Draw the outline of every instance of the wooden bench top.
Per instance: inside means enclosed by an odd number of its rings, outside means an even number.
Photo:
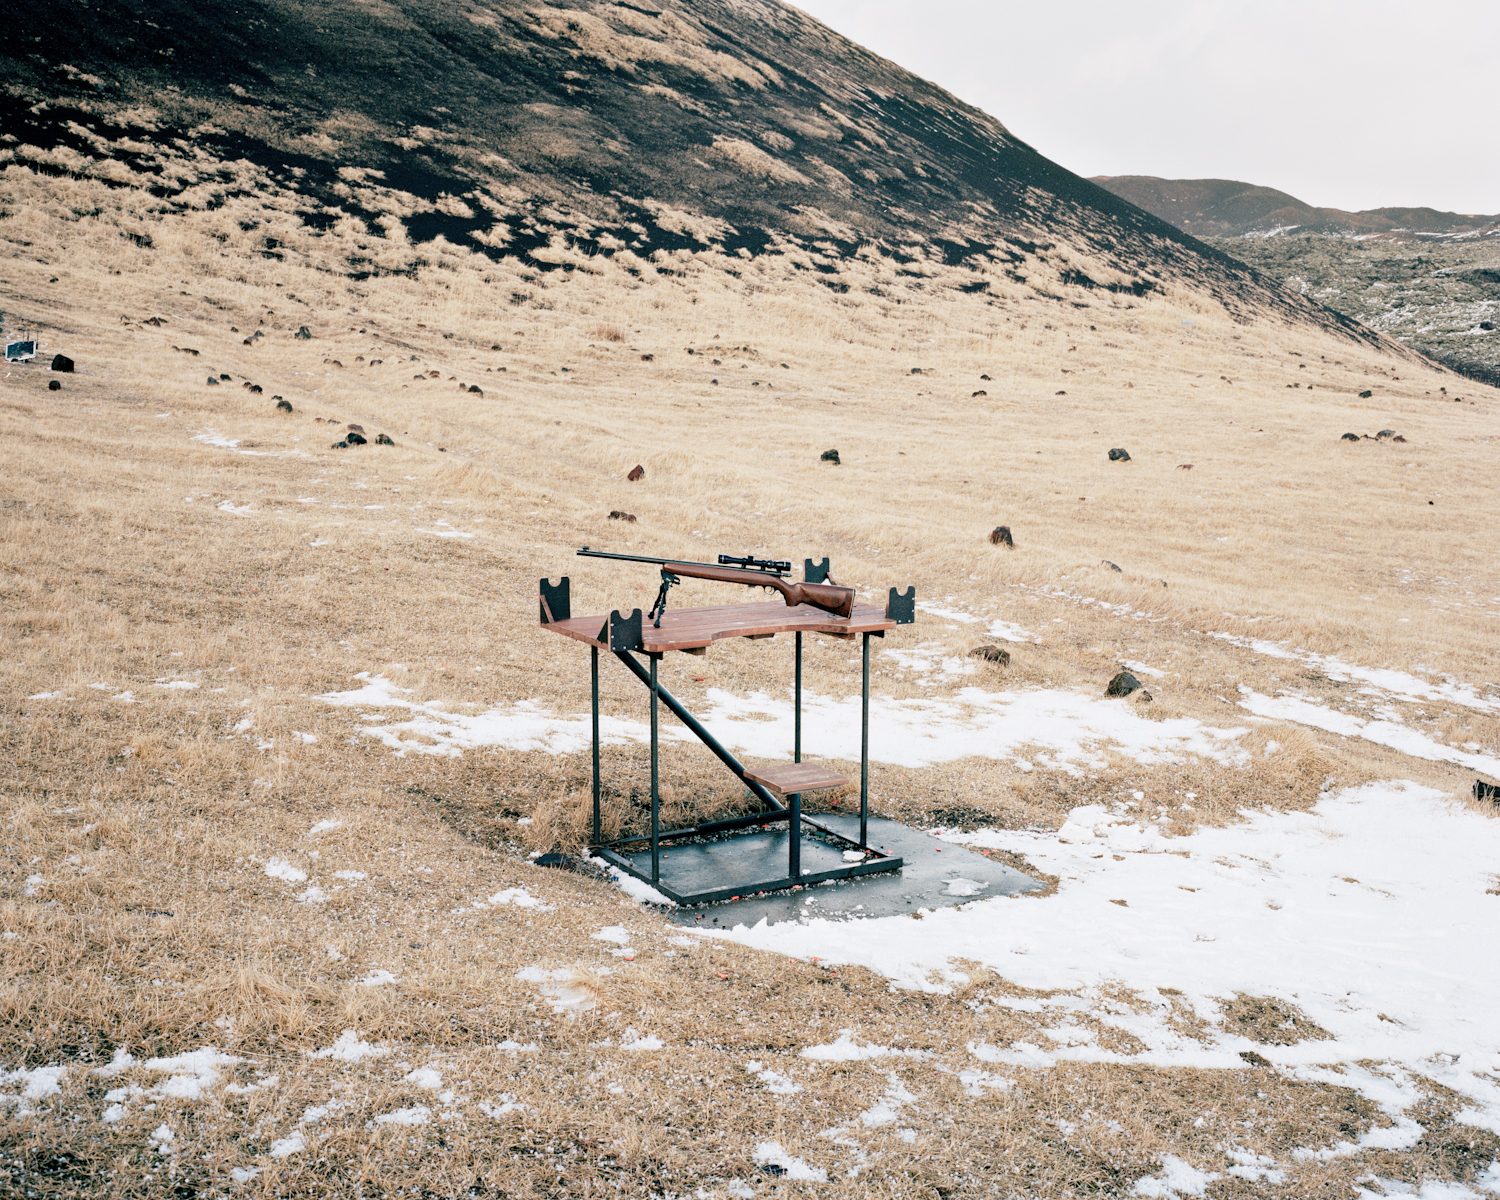
[[[845,786],[850,783],[850,779],[816,763],[803,762],[745,769],[745,777],[763,784],[770,791],[783,796]]]
[[[682,609],[668,609],[658,630],[643,615],[642,644],[645,653],[700,650],[719,640],[736,637],[766,637],[785,632],[804,632],[846,637],[866,632],[879,633],[896,629],[896,622],[886,617],[883,606],[856,604],[849,619],[841,618],[809,605],[790,606],[778,601]],[[546,629],[600,648],[608,648],[608,615],[573,618],[542,625]]]

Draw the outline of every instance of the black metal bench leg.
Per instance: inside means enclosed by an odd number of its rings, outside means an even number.
[[[798,763],[802,761],[801,731],[802,721],[802,691],[803,635],[799,630],[795,635],[795,675],[794,698],[794,762]]]
[[[600,739],[599,676],[599,648],[591,645],[592,723],[593,817],[593,844],[596,848],[602,843],[601,812]]]
[[[870,635],[867,631],[862,636],[862,736],[860,814],[859,844],[863,847],[868,846],[869,747]]]
[[[788,874],[791,879],[800,878],[801,873],[800,864],[801,834],[801,800],[800,793],[789,794],[789,855]]]
[[[789,807],[789,878],[800,878],[801,820],[800,793],[788,795]],[[801,741],[802,697],[802,663],[803,635],[799,630],[795,636],[794,734],[794,763],[802,762]]]
[[[650,732],[651,742],[650,755],[652,884],[658,884],[660,879],[659,771],[658,766],[659,749],[658,668],[659,654],[650,656]]]

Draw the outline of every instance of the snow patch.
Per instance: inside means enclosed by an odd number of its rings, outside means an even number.
[[[779,1168],[780,1174],[790,1181],[827,1182],[826,1169],[810,1167],[803,1159],[791,1155],[778,1141],[766,1141],[757,1144],[754,1150],[753,1157],[756,1164],[763,1167],[770,1166]]]
[[[266,862],[263,872],[269,877],[281,879],[290,883],[297,883],[306,881],[307,873],[279,857],[273,857]]]
[[[431,1109],[426,1106],[420,1105],[400,1109],[374,1117],[373,1125],[390,1125],[413,1126],[422,1125],[428,1123],[431,1117]]]
[[[1248,728],[1217,729],[1187,717],[1149,720],[1125,705],[1080,692],[1048,688],[995,693],[968,686],[945,698],[872,698],[870,740],[872,759],[914,768],[971,757],[1026,761],[1077,775],[1084,769],[1104,770],[1114,754],[1148,765],[1184,763],[1194,756],[1228,764],[1244,763],[1248,756],[1234,743]],[[408,719],[386,720],[367,715],[358,731],[382,742],[401,756],[411,753],[458,757],[466,750],[491,746],[556,754],[583,753],[591,743],[591,717],[551,715],[529,701],[472,715],[445,711],[440,702],[419,703],[403,698],[389,679],[361,674],[364,686],[348,692],[324,694],[324,702],[349,707],[403,709]],[[786,760],[793,741],[792,702],[760,693],[741,698],[716,687],[707,691],[709,706],[701,721],[725,746],[770,760]],[[860,758],[860,697],[804,696],[804,734],[832,758]],[[599,724],[602,744],[648,743],[646,724],[603,716]],[[664,739],[689,742],[693,735],[683,729],[663,729]]]
[[[1098,805],[1075,809],[1061,831],[981,830],[943,840],[1014,852],[1059,881],[1056,893],[1042,900],[996,897],[911,917],[744,925],[712,935],[795,958],[862,965],[913,991],[950,991],[958,959],[989,966],[1019,987],[1053,995],[1040,999],[997,997],[985,1002],[1044,1014],[1041,1044],[970,1045],[980,1063],[1044,1069],[1060,1062],[1131,1062],[1165,1068],[1242,1069],[1241,1050],[1255,1050],[1281,1070],[1357,1089],[1397,1114],[1418,1099],[1418,1088],[1398,1086],[1397,1078],[1423,1077],[1464,1096],[1463,1121],[1500,1129],[1500,1063],[1490,1026],[1473,1015],[1490,1011],[1500,986],[1500,927],[1481,904],[1500,858],[1500,825],[1432,788],[1388,781],[1326,794],[1310,813],[1246,812],[1237,824],[1168,839]],[[1299,1008],[1331,1036],[1277,1047],[1254,1043],[1220,1023],[1220,999],[1238,993],[1280,999]],[[883,1056],[889,1048],[862,1043],[846,1030],[835,1042],[803,1051],[808,1058],[846,1062]],[[1129,1034],[1145,1047],[1133,1054],[1108,1049],[1077,1013]],[[1179,1033],[1172,1012],[1185,1003],[1209,1023],[1202,1040]],[[1120,1011],[1103,993],[1119,983],[1143,999],[1143,1010]],[[1406,1138],[1398,1121],[1381,1136]]]
[[[540,967],[526,967],[516,973],[515,977],[523,981],[538,984],[538,990],[548,1001],[555,1012],[571,1016],[594,1009],[597,1005],[597,1000],[589,989],[581,985],[577,972],[571,969],[548,970]],[[599,970],[598,974],[608,974],[608,968]]]
[[[343,1062],[358,1062],[367,1058],[387,1056],[390,1052],[389,1048],[373,1044],[360,1038],[353,1028],[344,1030],[330,1047],[315,1052],[310,1056],[316,1059],[327,1058]]]
[[[1157,1176],[1140,1178],[1132,1188],[1133,1194],[1147,1197],[1174,1198],[1182,1196],[1204,1196],[1209,1183],[1221,1177],[1218,1173],[1200,1171],[1184,1161],[1172,1155],[1161,1155],[1163,1169]]]
[[[1481,773],[1500,776],[1500,758],[1468,752],[1442,744],[1396,720],[1387,718],[1368,720],[1332,709],[1308,700],[1291,696],[1268,697],[1240,684],[1241,706],[1255,715],[1307,725],[1349,737],[1355,737],[1392,748],[1404,754],[1429,760],[1454,763]]]
[[[781,1095],[790,1095],[803,1091],[802,1086],[789,1077],[766,1067],[760,1061],[752,1060],[745,1064],[745,1069],[761,1081],[771,1093]]]
[[[926,1057],[924,1051],[897,1049],[870,1043],[857,1043],[850,1029],[843,1029],[835,1042],[808,1047],[801,1051],[800,1056],[811,1060],[840,1062],[861,1061],[890,1056]]]
[[[513,906],[523,908],[533,908],[542,911],[552,911],[553,907],[532,896],[525,887],[512,887],[492,895],[485,903],[496,906]]]

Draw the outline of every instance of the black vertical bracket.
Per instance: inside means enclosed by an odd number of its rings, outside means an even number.
[[[820,584],[826,581],[831,572],[830,559],[825,556],[820,563],[816,563],[810,558],[804,559],[804,582],[815,584]]]
[[[570,593],[570,578],[564,576],[555,588],[547,577],[539,580],[540,594],[540,623],[545,625],[567,620],[571,618]]]
[[[638,651],[643,649],[642,626],[642,611],[638,608],[633,610],[629,617],[623,617],[617,609],[611,612],[609,620],[609,649],[616,653],[624,651]]]
[[[889,589],[885,617],[899,625],[915,623],[915,588],[913,584],[903,594],[893,587]]]

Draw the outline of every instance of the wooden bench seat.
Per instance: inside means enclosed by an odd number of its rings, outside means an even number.
[[[848,778],[816,763],[802,762],[763,767],[747,768],[745,774],[746,778],[755,780],[777,795],[784,796],[846,786],[852,781]]]

